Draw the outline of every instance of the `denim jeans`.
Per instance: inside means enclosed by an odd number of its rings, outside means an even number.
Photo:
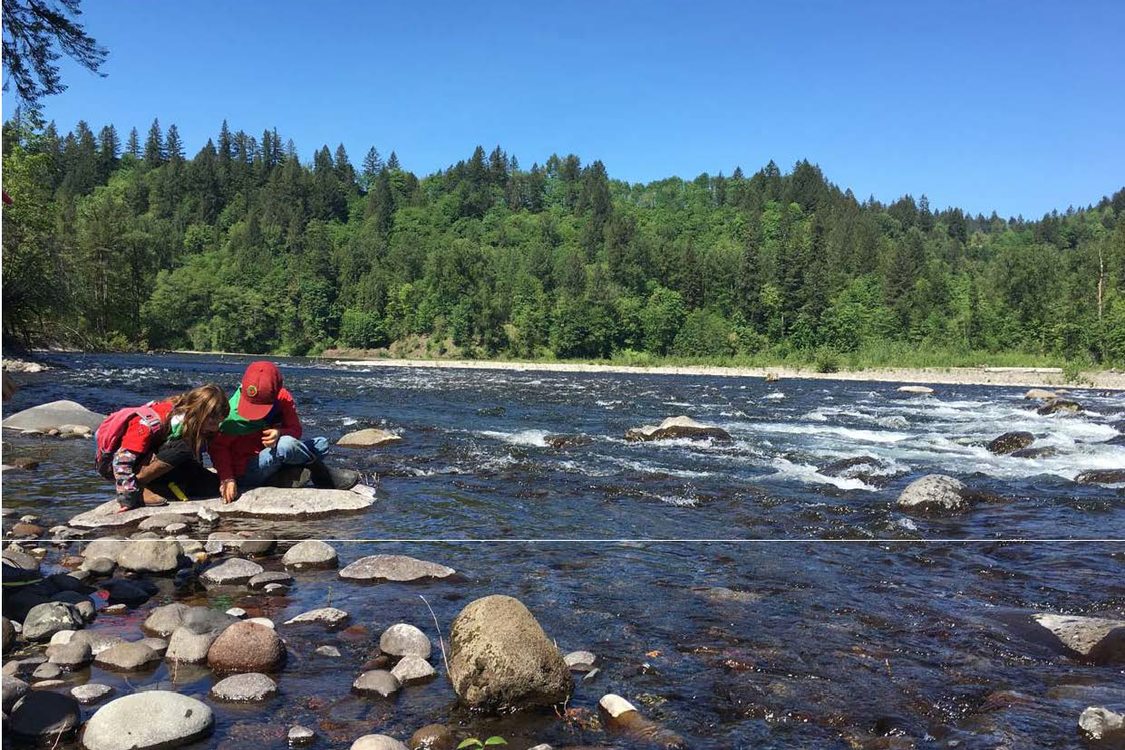
[[[237,480],[240,487],[246,489],[263,485],[285,466],[304,466],[322,459],[329,449],[328,439],[322,437],[306,440],[299,440],[290,436],[281,436],[275,446],[263,449],[257,456],[256,462],[253,458],[248,462],[245,473]]]

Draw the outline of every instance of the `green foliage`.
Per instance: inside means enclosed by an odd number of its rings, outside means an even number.
[[[1125,363],[1125,190],[1086,209],[1029,222],[932,209],[924,198],[862,203],[828,183],[816,166],[802,160],[786,175],[772,162],[759,172],[631,185],[611,180],[602,163],[555,155],[525,171],[500,148],[474,150],[469,158],[422,180],[372,147],[357,173],[343,148],[318,147],[306,166],[276,129],[255,137],[222,124],[219,134],[190,158],[175,126],[154,120],[144,144],[133,129],[124,150],[112,126],[95,130],[83,122],[65,137],[31,116],[4,124],[4,186],[17,202],[4,210],[4,338],[9,341],[304,354],[336,345],[432,356],[598,359],[652,365],[663,361],[782,362],[819,368],[871,365],[1083,362],[1083,368]]]
[[[467,738],[457,745],[457,750],[480,750],[483,748],[504,745],[508,744],[504,738],[499,736],[492,736],[482,741],[477,738]]]

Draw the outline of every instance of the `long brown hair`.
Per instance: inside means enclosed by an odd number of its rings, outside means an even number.
[[[178,414],[183,415],[182,436],[191,448],[197,459],[200,455],[205,439],[203,428],[208,418],[214,416],[224,420],[229,413],[229,404],[226,394],[220,386],[210,383],[170,398],[173,405],[172,417]]]

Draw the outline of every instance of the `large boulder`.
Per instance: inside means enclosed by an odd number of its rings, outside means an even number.
[[[222,632],[209,649],[207,658],[208,664],[213,670],[224,673],[237,672],[273,672],[280,668],[285,659],[286,653],[285,648],[280,638],[272,628],[255,622],[241,621],[232,625]]]
[[[1022,449],[1027,448],[1035,439],[1033,433],[1022,431],[1011,431],[1003,434],[993,440],[987,445],[987,449],[992,453],[1001,455],[1010,454]]]
[[[67,426],[83,426],[94,432],[100,425],[106,416],[91,411],[76,402],[65,400],[59,400],[27,409],[6,418],[0,423],[5,428],[26,431],[46,432],[53,429],[58,430]]]
[[[401,437],[387,431],[375,428],[368,428],[346,434],[337,441],[337,446],[348,447],[378,447],[398,443],[402,441]]]
[[[964,497],[965,486],[955,478],[942,475],[927,475],[913,482],[904,489],[897,501],[898,506],[904,509],[937,514],[954,513],[966,510],[970,505]]]
[[[75,730],[80,725],[81,709],[77,701],[71,696],[44,690],[31,690],[16,702],[5,724],[5,729],[16,735],[31,739],[45,742],[56,741],[60,735],[65,735]]]
[[[702,424],[686,416],[678,416],[665,419],[659,426],[648,425],[628,430],[624,438],[629,441],[646,441],[681,438],[696,439],[712,438],[722,440],[730,440],[730,434],[725,430],[719,427]]]
[[[282,558],[283,565],[288,568],[305,569],[335,568],[338,564],[338,553],[331,545],[319,540],[306,540],[298,543],[285,552]]]
[[[455,570],[435,563],[419,560],[408,556],[379,554],[360,558],[339,571],[339,577],[348,580],[374,582],[385,581],[402,582],[431,579],[441,579],[454,575]]]
[[[151,539],[132,541],[125,545],[117,557],[118,566],[130,571],[160,574],[174,573],[179,567],[181,558],[181,549],[179,543],[173,540]]]
[[[559,651],[527,608],[514,597],[493,595],[476,600],[465,607],[452,623],[449,662],[449,675],[458,696],[471,707],[494,711],[515,710],[537,706],[554,706],[567,701],[572,688],[569,670]]]
[[[84,621],[77,607],[73,604],[62,602],[46,602],[32,607],[24,619],[22,635],[26,640],[33,641],[49,640],[56,632],[66,630],[75,630],[83,627]]]
[[[173,692],[155,690],[135,693],[111,701],[98,710],[87,723],[82,739],[83,745],[89,750],[148,750],[183,746],[210,734],[215,723],[211,709],[199,700]]]
[[[1088,661],[1098,664],[1125,664],[1125,620],[1049,614],[1037,614],[1032,619],[1051,632],[1068,649]]]

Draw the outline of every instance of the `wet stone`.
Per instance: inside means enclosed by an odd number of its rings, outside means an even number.
[[[27,682],[13,675],[4,674],[2,678],[2,705],[4,713],[9,713],[16,702],[26,694],[30,688]]]
[[[408,656],[400,660],[391,671],[401,685],[411,685],[431,680],[437,676],[435,669],[424,659],[418,657]]]
[[[247,560],[235,558],[226,561],[205,571],[200,577],[200,581],[207,587],[226,585],[237,585],[246,584],[251,578],[264,572],[263,568],[256,563]]]
[[[76,606],[62,602],[49,602],[33,606],[23,621],[23,636],[26,640],[35,641],[47,640],[57,632],[64,630],[73,630],[81,628],[84,623],[84,619]]]
[[[214,723],[212,711],[207,705],[193,698],[164,690],[155,690],[135,693],[114,700],[101,707],[88,722],[83,737],[83,743],[88,750],[145,750],[176,747],[188,744],[211,733]]]
[[[258,538],[241,542],[238,548],[239,553],[248,556],[259,556],[268,554],[276,548],[277,544],[275,539]]]
[[[296,569],[314,569],[333,568],[338,565],[338,553],[331,545],[319,540],[308,540],[297,543],[283,554],[282,562],[285,567]]]
[[[369,695],[376,695],[386,698],[398,692],[400,688],[400,684],[398,680],[392,673],[385,670],[370,670],[360,675],[353,684],[353,689],[360,694]]]
[[[419,629],[411,624],[400,623],[391,626],[384,631],[380,638],[379,647],[381,651],[392,656],[404,657],[409,656],[415,656],[427,660],[430,655],[432,646],[428,637]]]
[[[315,653],[321,656],[334,658],[342,656],[340,652],[336,647],[328,645],[322,645],[315,649]]]
[[[270,584],[278,584],[287,585],[293,582],[293,577],[288,573],[277,571],[267,571],[251,577],[247,584],[251,589],[264,589]]]
[[[455,572],[452,568],[402,555],[372,555],[355,561],[338,572],[342,579],[371,582],[386,581],[403,582],[430,579],[440,579],[452,576]]]
[[[126,672],[143,670],[153,666],[160,661],[160,655],[146,645],[136,642],[127,642],[118,644],[98,654],[95,660],[95,665],[103,669]]]
[[[193,664],[206,662],[209,649],[218,636],[218,632],[210,631],[202,633],[197,633],[185,626],[180,626],[171,635],[165,655],[168,662]]]
[[[289,729],[287,736],[287,742],[292,747],[301,747],[312,743],[316,736],[314,731],[301,725],[295,725]]]
[[[97,683],[89,683],[84,685],[73,687],[70,692],[72,696],[82,705],[88,705],[99,702],[113,693],[115,689],[110,686]]]
[[[108,575],[112,573],[116,566],[115,560],[105,557],[97,558],[86,558],[79,568],[96,575]]]
[[[138,529],[143,531],[154,530],[162,530],[172,524],[188,524],[192,523],[193,519],[177,514],[170,513],[168,514],[154,515],[141,521],[138,526]]]
[[[257,702],[265,700],[277,694],[277,684],[267,675],[259,673],[246,673],[230,676],[220,681],[213,686],[209,694],[215,700],[231,702]]]
[[[422,727],[413,733],[408,744],[412,750],[454,750],[457,744],[453,731],[447,726],[440,724],[431,724]]]
[[[387,735],[375,734],[370,735],[365,735],[355,740],[349,750],[408,750],[408,748],[401,742]]]
[[[336,627],[341,625],[349,619],[348,612],[336,608],[329,607],[317,609],[302,613],[283,623],[287,625],[298,623],[321,623],[330,627]]]
[[[592,669],[596,661],[596,656],[592,652],[586,651],[577,651],[566,654],[564,660],[571,671],[586,672]]]
[[[89,644],[84,641],[70,642],[49,646],[47,652],[50,662],[64,669],[73,670],[80,668],[91,662],[93,658],[92,650]]]
[[[46,691],[29,691],[26,695],[16,702],[5,724],[5,729],[17,735],[44,741],[69,733],[78,727],[81,713],[79,703],[69,695]]]
[[[57,664],[53,664],[48,662],[40,665],[35,669],[31,676],[33,680],[38,681],[58,679],[62,675],[62,670]]]
[[[181,603],[173,603],[165,606],[158,607],[147,617],[142,626],[143,631],[163,636],[169,635],[182,625],[184,615],[191,607]]]

